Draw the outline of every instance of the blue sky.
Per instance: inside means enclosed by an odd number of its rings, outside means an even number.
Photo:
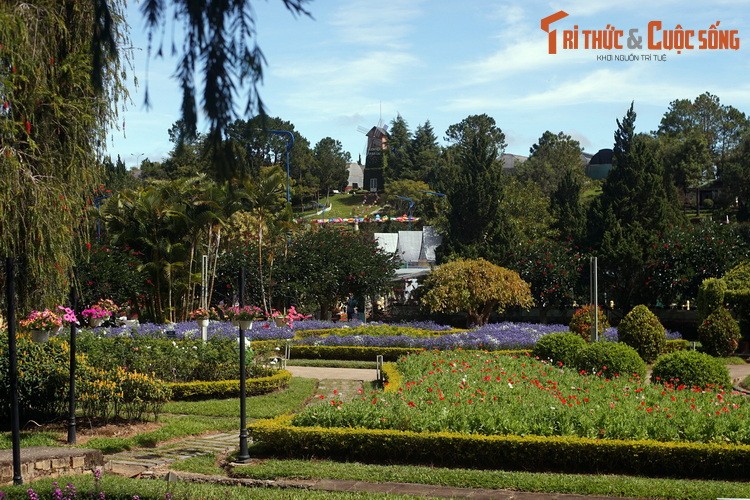
[[[268,61],[260,92],[270,114],[289,121],[313,144],[327,136],[340,140],[355,162],[365,145],[365,137],[357,128],[369,128],[382,119],[387,124],[399,113],[412,130],[429,119],[441,144],[446,128],[472,114],[485,113],[493,117],[506,136],[508,153],[524,155],[546,130],[573,135],[590,154],[612,145],[616,122],[634,100],[637,131],[654,131],[672,99],[693,99],[705,91],[720,97],[722,103],[750,112],[750,0],[721,0],[694,2],[663,0],[620,2],[584,0],[558,1],[464,0],[392,0],[384,3],[359,0],[316,0],[308,5],[314,19],[293,17],[279,0],[256,2],[258,41]],[[138,2],[131,0],[127,11],[135,48],[134,73],[141,85],[131,88],[133,102],[119,119],[125,130],[112,130],[108,153],[132,166],[144,159],[161,160],[171,151],[167,130],[179,117],[180,94],[177,82],[171,78],[176,61],[172,58],[152,60],[146,75],[146,44]],[[662,30],[653,32],[661,39],[677,26],[695,32],[691,40],[696,48],[683,50],[649,49],[646,45],[649,21],[663,21]],[[622,50],[583,50],[582,30],[604,30],[609,24],[624,32]],[[739,49],[699,50],[698,31],[707,30],[718,21],[720,30],[738,30]],[[548,34],[540,29],[540,20],[562,10],[569,15],[550,26],[557,31],[557,54],[548,54]],[[579,49],[562,49],[562,31],[579,28]],[[630,28],[645,41],[640,49],[625,46]],[[152,102],[150,111],[143,108],[143,90],[147,81]],[[599,60],[597,56],[612,56],[612,60]],[[616,55],[632,60],[616,61]]]

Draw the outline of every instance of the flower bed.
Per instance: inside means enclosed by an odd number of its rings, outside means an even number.
[[[609,380],[594,376],[586,376],[546,364],[529,357],[516,358],[491,353],[458,351],[454,352],[425,352],[411,355],[399,364],[404,383],[397,391],[367,393],[349,403],[343,403],[334,396],[327,404],[311,406],[293,419],[295,426],[357,427],[425,432],[452,432],[464,434],[539,436],[570,436],[608,440],[616,439],[750,444],[750,423],[747,398],[734,394],[682,387],[652,385],[640,380],[619,378]]]

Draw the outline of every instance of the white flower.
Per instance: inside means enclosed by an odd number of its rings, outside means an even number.
[[[511,388],[512,390],[513,386],[512,383],[509,382],[508,384],[509,388]]]

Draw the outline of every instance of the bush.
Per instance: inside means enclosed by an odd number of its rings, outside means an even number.
[[[635,349],[641,357],[647,363],[651,363],[664,351],[666,343],[666,331],[656,316],[644,305],[638,305],[631,310],[623,319],[618,327],[619,340],[629,346]]]
[[[737,348],[739,344],[740,332],[739,324],[725,307],[720,307],[713,312],[702,322],[698,328],[699,339],[702,345],[704,352],[712,356],[723,357],[731,355]]]
[[[20,417],[23,422],[29,419],[43,419],[61,414],[65,411],[67,401],[69,382],[69,345],[59,337],[54,336],[46,343],[34,343],[27,333],[17,336],[18,397]],[[0,334],[0,417],[9,422],[10,412],[9,353],[7,329]]]
[[[731,383],[728,369],[722,360],[711,356],[707,354],[694,351],[679,351],[663,355],[654,363],[651,378],[653,383],[671,383],[677,385],[682,384],[689,387],[700,387],[715,386],[730,387]]]
[[[574,366],[581,372],[592,373],[609,378],[634,375],[644,379],[646,372],[646,364],[635,349],[623,343],[603,342],[588,344],[579,350],[574,360]]]
[[[590,304],[581,307],[574,312],[569,325],[570,330],[583,338],[587,342],[591,341],[591,335],[594,324],[594,306]],[[603,308],[600,306],[597,311],[599,332],[602,332],[610,327]]]
[[[572,365],[579,350],[586,346],[586,342],[582,337],[575,333],[552,333],[541,337],[534,346],[532,354],[542,360],[550,360],[555,363],[561,363],[566,366]]]
[[[727,289],[725,282],[721,279],[713,278],[708,278],[703,281],[698,291],[697,300],[698,316],[701,321],[719,308],[723,306],[725,294]]]

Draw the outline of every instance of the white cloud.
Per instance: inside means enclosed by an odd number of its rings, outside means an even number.
[[[391,48],[402,48],[406,37],[412,30],[411,22],[419,18],[421,14],[418,1],[406,0],[386,2],[373,2],[366,0],[356,0],[343,3],[341,8],[336,11],[330,23],[337,31],[343,42]]]

